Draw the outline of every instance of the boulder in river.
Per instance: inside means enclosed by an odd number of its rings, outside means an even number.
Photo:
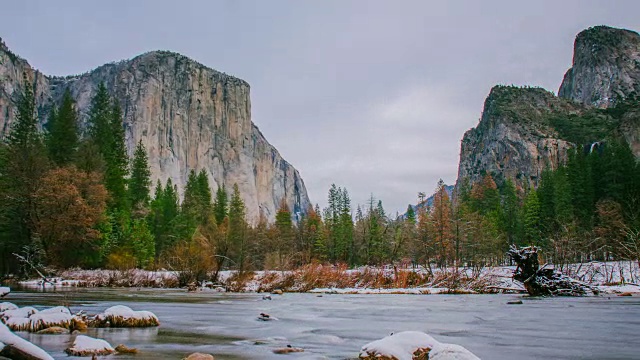
[[[404,331],[386,337],[382,339],[371,342],[363,346],[358,358],[365,360],[461,360],[478,360],[480,359],[461,346],[453,344],[440,343],[428,334],[417,331]]]
[[[0,356],[9,358],[15,360],[53,360],[53,358],[46,352],[37,346],[22,338],[14,334],[7,326],[0,322]]]
[[[104,313],[96,315],[94,319],[90,322],[90,326],[102,328],[103,327],[151,327],[160,325],[158,318],[152,312],[146,311],[135,311],[128,307],[122,305],[118,305],[106,309]]]
[[[115,350],[106,340],[94,338],[83,335],[78,335],[75,339],[72,346],[64,351],[71,356],[81,356],[104,355],[109,355],[115,353]]]
[[[199,353],[192,353],[182,360],[214,360],[214,358],[213,356],[209,354]]]

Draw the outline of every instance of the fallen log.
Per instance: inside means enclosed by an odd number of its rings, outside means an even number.
[[[510,257],[517,265],[513,275],[513,279],[523,284],[528,294],[532,296],[573,296],[598,295],[598,290],[584,283],[566,276],[558,272],[551,268],[547,268],[546,265],[540,266],[538,258],[539,249],[535,245],[518,249],[515,245],[512,245],[507,253]]]

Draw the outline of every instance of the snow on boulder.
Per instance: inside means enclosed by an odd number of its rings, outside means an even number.
[[[83,335],[78,335],[75,339],[72,346],[64,351],[71,356],[80,356],[103,355],[108,355],[112,354],[116,351],[109,343],[102,339],[93,338]]]
[[[1,313],[7,310],[13,310],[18,309],[18,305],[17,307],[15,304],[8,302],[3,302],[1,303],[0,304],[0,313]]]
[[[32,307],[28,306],[25,307],[7,310],[2,312],[0,315],[3,319],[9,319],[7,318],[17,317],[28,318],[29,316],[38,312],[38,310]]]
[[[13,331],[23,331],[36,332],[51,327],[60,327],[71,330],[87,328],[82,320],[72,315],[66,307],[59,306],[39,311],[32,307],[27,307],[4,311],[0,313],[0,317],[5,324]]]
[[[374,341],[363,346],[358,358],[365,360],[423,360],[427,359],[432,360],[481,360],[463,347],[458,345],[441,343],[436,340],[431,336],[419,331],[405,331],[391,335],[379,340]]]
[[[135,311],[128,307],[122,305],[118,305],[106,309],[104,313],[97,315],[91,324],[94,327],[144,327],[159,326],[159,320],[152,312],[146,311]]]
[[[435,345],[429,353],[428,360],[480,360],[479,358],[465,348],[459,345],[451,344],[440,343]]]
[[[73,327],[74,318],[71,314],[62,312],[52,312],[48,313],[40,312],[29,317],[29,327],[27,330],[31,332],[35,332],[51,327],[60,327],[69,329]]]
[[[27,307],[20,308],[9,310],[3,311],[0,315],[0,319],[9,328],[14,331],[27,331],[29,328],[29,316],[30,316],[38,312],[38,310],[32,307],[27,306]]]
[[[0,287],[0,298],[4,297],[10,293],[10,288],[8,287]]]
[[[0,324],[0,344],[4,344],[4,346],[0,346],[0,355],[15,360],[54,360],[50,355],[40,348],[33,344],[12,333],[8,327],[1,323]]]
[[[374,360],[410,360],[427,352],[433,348],[438,342],[432,337],[422,332],[416,331],[404,331],[386,337],[382,339],[371,342],[363,346],[359,356],[361,359]]]

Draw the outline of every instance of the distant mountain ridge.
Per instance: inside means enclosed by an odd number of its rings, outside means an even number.
[[[558,96],[541,88],[495,86],[487,97],[479,124],[465,133],[461,143],[457,183],[466,178],[471,184],[477,182],[488,172],[499,182],[510,179],[521,189],[537,186],[540,174],[546,168],[553,169],[566,161],[568,150],[577,146],[599,141],[609,136],[623,137],[629,144],[636,157],[640,157],[640,118],[636,98],[640,90],[640,35],[633,31],[602,26],[596,26],[583,31],[577,35],[574,45],[573,67],[565,74]],[[632,106],[622,107],[630,101]]]
[[[49,77],[31,67],[28,62],[12,53],[0,39],[0,135],[6,136],[14,119],[14,103],[22,88],[22,73],[26,73],[30,82],[35,85],[38,114],[42,125],[46,122],[46,116],[51,105],[60,101],[65,89],[69,89],[76,102],[81,121],[86,124],[91,99],[100,83],[104,83],[111,95],[118,99],[122,107],[128,152],[131,156],[136,144],[140,139],[148,151],[153,183],[158,179],[164,182],[170,177],[182,193],[190,170],[206,170],[213,190],[224,184],[228,189],[237,183],[247,208],[247,217],[255,223],[262,216],[272,221],[283,199],[294,213],[305,213],[310,203],[304,183],[298,171],[282,157],[251,121],[250,85],[245,81],[209,68],[183,55],[167,51],[155,51],[142,54],[131,59],[103,65],[84,74],[62,77]]]

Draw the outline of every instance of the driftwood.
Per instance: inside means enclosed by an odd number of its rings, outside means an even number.
[[[513,279],[523,284],[529,295],[534,296],[573,296],[594,295],[598,294],[598,290],[584,283],[568,277],[558,272],[551,268],[547,268],[546,265],[540,266],[538,258],[538,248],[534,246],[525,247],[519,249],[513,244],[508,252],[508,254],[517,265],[513,275]]]

